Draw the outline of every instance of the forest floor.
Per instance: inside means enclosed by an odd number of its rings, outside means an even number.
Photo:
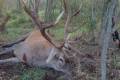
[[[43,78],[45,75],[45,74],[47,71],[40,69],[39,70],[34,68],[27,67],[26,65],[22,64],[14,64],[16,65],[8,64],[2,64],[4,65],[0,65],[0,80],[43,80]],[[99,53],[98,46],[94,45],[88,45],[84,44],[83,46],[83,43],[79,50],[83,53],[85,54],[89,54],[87,53],[95,55],[97,55],[98,57]],[[110,52],[112,55],[112,57],[116,57],[115,60],[117,61],[111,60],[115,62],[111,63],[111,65],[113,68],[112,67],[111,71],[114,70],[116,70],[119,74],[120,70],[120,52],[119,50],[117,51],[112,51],[114,52],[110,51]],[[120,78],[118,79],[118,76],[120,76],[120,74],[114,75],[112,75],[112,74],[114,72],[110,73],[110,76],[115,78],[110,80],[120,80]],[[52,77],[53,78],[45,79],[46,80],[57,80],[56,77],[56,76],[57,75],[53,74]],[[4,59],[12,56],[14,55],[2,55],[4,56],[0,57],[0,59]],[[114,77],[117,76],[117,78]],[[95,79],[96,78],[92,79],[95,80]],[[114,68],[113,66],[114,64]],[[53,75],[54,75],[55,75],[54,77]]]
[[[50,70],[45,70],[38,68],[32,68],[25,65],[21,63],[16,64],[12,65],[14,64],[7,64],[9,63],[0,65],[0,80],[62,80],[64,80],[59,78],[61,77],[55,74],[57,73],[52,70],[48,71]],[[98,64],[97,67],[98,68],[94,71],[93,72],[94,67],[90,68],[90,66],[85,63],[84,63],[86,67],[85,67],[82,65],[85,71],[89,72],[90,79],[87,80],[98,80],[99,73],[97,75],[96,72],[99,72],[100,66],[99,63],[100,65],[100,58],[99,49],[98,45],[91,45],[91,42],[85,43],[85,42],[81,40],[76,43],[75,44],[74,46],[78,48],[80,52],[84,54],[85,56],[85,54],[89,54],[93,56],[94,58],[95,56],[95,63]],[[120,80],[120,78],[117,76],[120,76],[120,50],[109,50],[109,59],[110,63],[107,63],[111,65],[109,66],[110,70],[110,75],[109,73],[110,79],[108,80]],[[8,31],[9,34],[5,34],[3,38],[3,39],[4,42],[0,41],[0,44],[4,43],[4,44],[9,42],[14,41],[18,38],[19,35],[21,35],[25,34],[31,30],[27,29],[23,28],[25,29],[20,28],[19,30],[18,28],[14,29],[10,28]],[[0,58],[0,60],[8,58],[13,56],[15,55],[1,55]],[[50,74],[50,76],[46,79],[46,74],[48,75],[49,72]],[[8,36],[7,40],[5,40],[4,39],[6,39],[6,35]],[[63,34],[59,34],[60,37]]]
[[[0,65],[0,80],[44,80],[42,78],[44,77],[42,76],[43,75],[46,74],[44,73],[48,71],[44,71],[43,72],[42,75],[39,75],[38,73],[40,73],[41,74],[41,71],[43,70],[39,69],[40,72],[38,72],[34,69],[36,68],[31,68],[21,63],[22,64],[17,63],[19,64],[13,64],[15,65],[11,64],[7,63],[8,64],[4,64]],[[81,49],[84,54],[87,50],[88,54],[89,52],[92,53],[95,49],[96,51],[95,47],[97,46],[92,47],[94,46],[87,48],[88,49],[83,48],[83,51],[81,47]],[[13,56],[15,55],[1,55],[0,58],[0,60],[8,58]],[[50,78],[47,80],[56,80],[55,77],[57,76],[55,74],[52,75],[55,75],[55,76],[52,76],[54,77],[50,79]],[[38,78],[33,78],[36,76],[38,76],[36,77]],[[38,74],[36,75],[36,74],[36,73]]]

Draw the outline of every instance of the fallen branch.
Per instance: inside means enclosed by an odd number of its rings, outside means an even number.
[[[7,48],[14,46],[16,44],[20,44],[18,43],[22,42],[28,37],[29,33],[27,34],[21,38],[14,42],[10,43],[0,46],[0,48],[4,48],[2,49]]]

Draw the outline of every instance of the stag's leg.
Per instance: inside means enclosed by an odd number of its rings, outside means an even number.
[[[9,48],[7,49],[6,49],[0,52],[0,55],[3,55],[13,53],[13,48]]]
[[[16,57],[11,58],[2,60],[0,60],[0,64],[7,63],[13,63],[11,64],[19,63],[21,61]]]

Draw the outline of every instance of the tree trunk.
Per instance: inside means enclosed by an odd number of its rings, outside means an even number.
[[[0,0],[0,18],[2,14],[2,12],[3,4],[5,0]]]
[[[17,8],[18,11],[22,9],[20,2],[20,0],[16,0]]]
[[[96,13],[95,9],[96,5],[96,0],[92,0],[91,13],[91,26],[90,35],[91,39],[90,37],[90,42],[93,42],[94,44],[95,40],[95,34],[96,22]]]
[[[54,17],[54,11],[53,13],[54,9],[53,11],[54,5],[54,0],[47,0],[46,5],[45,16],[45,20],[46,22],[50,22],[54,20],[53,15]]]
[[[101,40],[100,44],[101,42],[100,46],[101,50],[100,49],[101,53],[101,80],[107,80],[107,56],[108,50],[107,50],[109,45],[109,41],[111,36],[112,26],[112,17],[114,14],[114,13],[117,3],[118,0],[108,0],[106,6],[104,8],[104,12],[105,10],[102,21],[102,27],[101,38],[100,42]]]
[[[36,13],[40,12],[39,11],[40,0],[34,0],[33,3],[33,7]]]
[[[2,21],[0,24],[0,32],[5,32],[5,26],[8,21],[10,18],[10,16],[6,16]]]

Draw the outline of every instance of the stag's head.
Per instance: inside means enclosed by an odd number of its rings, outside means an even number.
[[[67,72],[68,74],[69,69],[69,65],[68,64],[66,56],[65,58],[65,53],[62,49],[54,48],[53,47],[52,51],[51,51],[49,56],[47,60],[46,61],[49,65],[50,66],[56,70],[59,71],[65,72],[66,73]]]

